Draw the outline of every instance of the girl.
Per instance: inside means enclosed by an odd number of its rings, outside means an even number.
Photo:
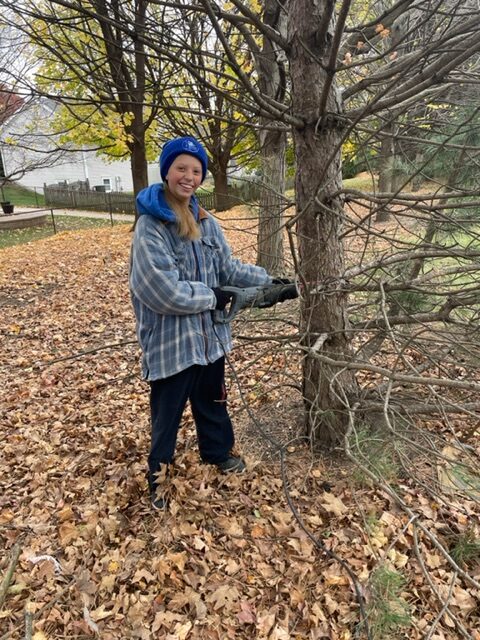
[[[224,354],[232,348],[229,324],[213,324],[214,309],[224,309],[231,297],[219,288],[225,285],[243,287],[272,283],[272,278],[263,268],[241,262],[233,257],[219,225],[198,203],[194,193],[206,177],[208,161],[205,149],[196,139],[188,136],[171,140],[164,145],[160,157],[160,173],[164,184],[155,184],[141,191],[137,197],[138,218],[133,239],[130,278],[130,287],[137,325],[137,335],[143,353],[142,364],[143,377],[150,382],[151,446],[148,462],[151,503],[155,509],[164,509],[166,505],[162,478],[173,460],[179,424],[186,404],[189,399],[196,426],[200,455],[203,461],[217,466],[221,472],[242,472],[245,468],[244,460],[232,454],[234,435],[231,421],[227,411],[224,375]]]

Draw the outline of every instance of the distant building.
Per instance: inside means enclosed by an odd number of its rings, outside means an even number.
[[[85,149],[60,148],[57,138],[49,132],[45,124],[49,122],[53,116],[56,106],[53,101],[43,98],[27,101],[0,89],[0,176],[31,189],[42,188],[44,184],[66,184],[84,182],[88,183],[90,188],[105,191],[133,191],[130,161],[120,161],[108,162],[105,157],[97,155],[94,150]],[[149,183],[160,181],[158,163],[149,165]]]

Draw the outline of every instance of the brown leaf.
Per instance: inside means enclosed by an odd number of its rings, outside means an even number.
[[[61,543],[64,547],[68,546],[72,541],[78,538],[78,532],[77,528],[74,523],[68,522],[64,522],[58,527],[59,536]]]
[[[334,514],[339,517],[343,517],[348,510],[347,506],[343,502],[340,498],[336,497],[333,493],[327,492],[323,492],[322,497],[321,505],[326,511]]]
[[[232,603],[239,599],[240,595],[236,587],[228,584],[224,584],[217,588],[214,592],[210,594],[206,597],[206,601],[213,604],[214,611],[224,607],[228,609]]]
[[[250,602],[243,600],[240,603],[240,612],[236,615],[240,623],[247,624],[255,624],[257,620],[254,608]]]

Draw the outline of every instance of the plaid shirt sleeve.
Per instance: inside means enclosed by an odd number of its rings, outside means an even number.
[[[174,256],[161,225],[151,222],[151,216],[141,216],[137,223],[132,248],[132,263],[130,277],[130,285],[132,293],[144,304],[156,313],[166,315],[185,315],[198,313],[215,308],[216,299],[212,289],[201,282],[180,280]]]

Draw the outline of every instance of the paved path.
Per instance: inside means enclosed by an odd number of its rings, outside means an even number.
[[[110,214],[106,212],[90,211],[86,210],[56,209],[53,210],[54,216],[60,216],[83,217],[98,219],[110,220]],[[130,214],[123,214],[113,213],[112,216],[115,221],[133,222],[135,220],[135,216]],[[14,215],[25,213],[29,213],[41,210],[37,208],[25,207],[17,207],[16,205]],[[51,215],[51,208],[43,209],[47,215]]]

